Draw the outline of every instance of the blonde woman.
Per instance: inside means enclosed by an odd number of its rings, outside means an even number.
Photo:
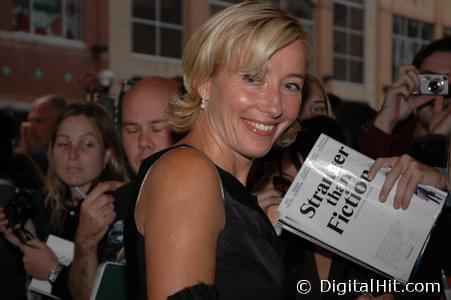
[[[271,224],[259,207],[254,196],[247,192],[245,183],[253,160],[266,154],[297,117],[301,103],[308,47],[305,34],[295,18],[273,6],[247,1],[223,10],[200,27],[187,44],[183,57],[184,80],[187,91],[186,97],[170,101],[169,118],[174,129],[189,133],[174,148],[154,155],[145,161],[138,176],[139,193],[125,230],[125,249],[128,263],[132,273],[138,276],[138,295],[133,299],[165,299],[172,295],[179,296],[230,299],[282,299],[284,292],[284,269],[276,235]]]

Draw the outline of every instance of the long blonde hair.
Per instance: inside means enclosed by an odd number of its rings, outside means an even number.
[[[84,116],[88,118],[100,132],[105,151],[108,149],[111,151],[111,157],[102,172],[96,180],[98,182],[105,180],[126,180],[127,176],[122,148],[117,134],[115,131],[112,121],[106,110],[98,104],[91,103],[89,104],[73,104],[69,106],[58,119],[53,129],[49,149],[50,164],[52,163],[53,149],[56,139],[57,132],[59,127],[64,120],[73,116]],[[46,192],[46,205],[51,209],[51,215],[52,227],[59,229],[64,222],[64,212],[73,207],[73,202],[71,199],[69,187],[59,179],[53,167],[50,165],[47,177],[45,190]]]
[[[183,58],[184,82],[187,93],[183,98],[179,97],[171,99],[168,107],[169,121],[175,131],[186,132],[192,127],[198,116],[201,98],[197,90],[200,85],[223,69],[227,68],[234,72],[245,74],[249,73],[258,78],[263,78],[266,71],[267,62],[276,51],[294,41],[299,40],[304,44],[306,53],[298,54],[303,55],[308,54],[309,50],[307,36],[296,19],[288,13],[272,5],[253,1],[247,1],[229,7],[214,16],[201,26],[191,38],[185,48]],[[231,57],[234,50],[238,54],[239,62],[235,65],[231,65]]]

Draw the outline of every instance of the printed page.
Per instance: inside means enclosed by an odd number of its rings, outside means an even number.
[[[285,196],[279,207],[281,216],[279,221],[284,228],[308,238],[310,240],[326,246],[330,250],[354,260],[367,267],[405,282],[409,279],[412,270],[434,224],[446,200],[446,193],[430,187],[419,186],[407,211],[394,209],[393,204],[396,185],[391,192],[386,202],[379,202],[378,196],[388,170],[381,170],[372,182],[367,180],[368,169],[374,161],[325,135],[321,135]]]

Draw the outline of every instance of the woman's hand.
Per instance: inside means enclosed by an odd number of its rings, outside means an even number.
[[[268,188],[257,192],[257,199],[259,205],[268,217],[273,225],[278,221],[279,217],[279,213],[277,209],[283,197],[282,192],[274,188]]]
[[[24,267],[27,273],[34,278],[42,280],[47,280],[50,272],[58,265],[59,261],[55,253],[44,243],[38,240],[33,240],[26,243],[27,244],[22,244],[20,248],[23,253],[23,259]]]
[[[109,226],[114,220],[116,216],[114,208],[114,197],[109,193],[124,184],[117,181],[107,181],[98,184],[88,195],[81,205],[79,225],[78,224],[75,240],[77,246],[85,248],[96,248],[98,243],[105,234]]]
[[[395,195],[394,206],[397,210],[398,208],[407,209],[410,203],[411,198],[418,184],[430,185],[439,189],[446,189],[446,180],[445,176],[435,169],[429,166],[419,162],[408,155],[406,154],[399,157],[378,158],[370,168],[368,176],[369,180],[372,180],[380,169],[389,167],[391,170],[387,175],[379,196],[380,201],[384,202],[386,200],[389,193],[398,179],[399,181]]]

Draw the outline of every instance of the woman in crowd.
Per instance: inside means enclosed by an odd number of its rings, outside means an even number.
[[[305,34],[295,18],[271,5],[247,1],[228,8],[214,16],[193,35],[186,47],[183,60],[184,78],[187,94],[183,99],[173,99],[169,106],[169,119],[176,130],[190,132],[173,149],[154,155],[144,162],[137,180],[141,185],[136,205],[131,211],[130,222],[125,227],[125,247],[128,265],[139,274],[140,295],[136,298],[163,299],[170,297],[203,295],[210,300],[218,295],[220,299],[282,299],[284,290],[284,271],[276,236],[269,221],[257,205],[256,198],[247,192],[245,184],[253,159],[265,155],[297,117],[301,102],[301,94],[306,67],[307,47]]]
[[[101,106],[94,104],[75,104],[68,107],[56,123],[49,148],[50,168],[46,183],[45,205],[48,211],[48,228],[43,228],[45,221],[44,217],[35,224],[37,228],[70,241],[74,241],[79,219],[80,208],[83,203],[94,202],[97,209],[101,209],[105,212],[101,221],[110,223],[114,220],[115,215],[112,197],[104,194],[108,191],[113,191],[126,177],[125,168],[120,143],[109,115]],[[25,268],[28,274],[37,279],[47,280],[53,283],[52,293],[64,299],[69,299],[67,284],[66,272],[62,272],[64,268],[59,262],[57,256],[45,243],[35,239],[22,243],[15,237],[5,218],[4,212],[0,209],[0,229],[8,240],[20,248],[24,255],[23,259]],[[28,222],[27,228],[34,227]]]
[[[310,118],[314,116],[325,116],[334,117],[331,105],[326,91],[323,85],[319,79],[315,76],[311,74],[307,74],[305,80],[304,87],[302,93],[302,97],[303,101],[299,115],[299,120],[302,120]]]
[[[272,150],[270,155],[263,158],[258,162],[263,165],[264,172],[260,179],[254,178],[255,184],[253,191],[257,195],[259,204],[275,226],[279,216],[277,209],[281,200],[292,182],[319,135],[324,133],[345,144],[345,134],[336,120],[322,116],[317,116],[301,122],[300,127],[302,128],[294,142],[287,147]],[[308,295],[298,295],[298,299],[347,299],[352,300],[360,295],[356,291],[350,291],[344,295],[322,295],[320,291],[320,280],[343,282],[350,280],[357,280],[361,282],[369,282],[371,278],[378,279],[384,279],[379,276],[355,264],[292,234],[284,231],[281,236],[286,246],[285,260],[287,276],[287,289],[291,299],[296,298],[296,282],[301,279],[309,280],[312,290]],[[383,167],[392,167],[392,172],[389,173],[384,191],[389,191],[393,186],[394,181],[402,175],[397,193],[401,205],[396,205],[406,208],[417,184],[423,183],[435,186],[442,189],[446,187],[444,177],[440,172],[414,160],[408,156],[379,159],[370,170],[370,177],[373,177],[376,171]],[[430,259],[422,264],[420,269],[421,275],[414,278],[424,278],[424,270],[424,266],[430,267]],[[431,247],[436,255],[437,246],[430,244],[425,254],[430,257]],[[393,299],[393,295],[380,295],[379,299]],[[434,233],[431,243],[435,243],[438,235]],[[395,295],[396,299],[404,299],[403,295]],[[358,300],[370,297],[365,294]],[[439,224],[448,221],[440,219]],[[442,224],[438,230],[444,229]],[[443,240],[444,234],[439,233]]]

